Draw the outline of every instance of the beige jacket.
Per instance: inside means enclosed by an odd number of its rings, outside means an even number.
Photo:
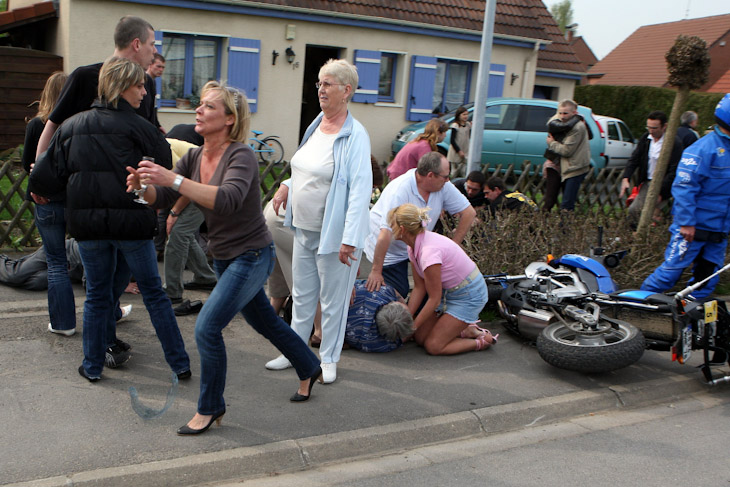
[[[562,142],[554,141],[548,144],[549,149],[560,155],[561,177],[561,181],[587,173],[590,168],[590,151],[589,140],[585,123],[577,123],[572,130],[568,132]]]

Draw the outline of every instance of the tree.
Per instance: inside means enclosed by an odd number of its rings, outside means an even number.
[[[573,12],[571,0],[563,0],[552,5],[549,10],[557,23],[562,33],[565,34],[566,28],[569,25],[573,23]]]
[[[667,62],[669,74],[668,83],[678,88],[669,120],[662,147],[646,198],[637,229],[637,236],[641,239],[645,239],[648,234],[648,228],[660,191],[662,180],[665,174],[672,149],[672,142],[676,136],[680,116],[684,109],[690,90],[696,90],[706,83],[709,77],[710,59],[705,41],[699,37],[680,35],[665,56]]]

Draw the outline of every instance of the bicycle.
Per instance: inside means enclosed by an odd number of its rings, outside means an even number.
[[[284,150],[282,145],[278,139],[279,136],[274,135],[268,136],[262,139],[258,138],[264,133],[256,130],[251,130],[255,137],[251,137],[249,144],[255,153],[257,153],[261,162],[267,164],[271,163],[278,164],[284,159]]]

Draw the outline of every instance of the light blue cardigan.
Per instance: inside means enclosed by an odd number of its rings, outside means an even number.
[[[326,198],[318,255],[339,252],[341,245],[345,244],[360,249],[364,247],[365,239],[369,231],[369,207],[372,191],[372,171],[370,159],[371,149],[369,135],[363,126],[349,113],[335,140],[333,149],[334,167],[332,183]],[[321,112],[308,128],[299,147],[301,148],[321,122],[323,116]],[[284,225],[294,228],[292,221],[292,205],[287,204]],[[288,179],[283,183],[290,187],[288,203],[292,201],[292,189]]]

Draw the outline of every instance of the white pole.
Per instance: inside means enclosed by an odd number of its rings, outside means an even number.
[[[475,102],[472,120],[472,126],[467,167],[467,174],[480,167],[482,147],[485,110],[487,98],[494,26],[495,11],[497,0],[486,0],[482,39],[480,53],[480,60],[478,69]]]

